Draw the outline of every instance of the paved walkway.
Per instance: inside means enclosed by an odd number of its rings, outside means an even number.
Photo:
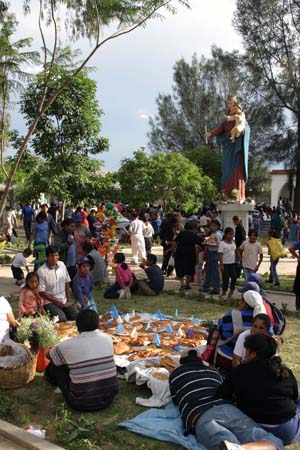
[[[10,265],[0,266],[0,295],[7,296],[14,295],[19,296],[20,288],[15,285],[15,281],[12,277]],[[292,294],[277,292],[276,293],[269,291],[270,300],[275,303],[278,307],[282,308],[282,305],[287,305],[287,308],[291,311],[295,311],[295,302],[294,295]],[[281,259],[277,267],[279,275],[295,275],[297,263],[296,259],[288,257],[289,258]],[[171,291],[178,291],[180,286],[178,280],[176,280],[174,276],[165,279],[165,290]],[[269,267],[269,257],[267,254],[267,249],[264,247],[264,257],[259,272],[262,276],[268,271]],[[158,256],[158,263],[161,264],[162,260],[162,247],[156,246],[151,250]],[[131,250],[130,247],[123,249],[127,260],[130,261],[131,257]],[[190,292],[194,293],[198,292],[198,286],[193,285]],[[6,249],[5,252],[13,256],[16,252],[10,249]],[[114,281],[114,277],[110,277],[111,281]],[[33,271],[33,265],[29,267]]]

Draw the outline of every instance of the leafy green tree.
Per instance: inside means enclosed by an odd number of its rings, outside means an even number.
[[[216,191],[212,180],[208,177],[203,175],[200,169],[194,164],[182,155],[175,153],[168,154],[162,153],[158,153],[148,156],[144,150],[139,150],[134,153],[134,158],[128,158],[123,160],[118,174],[123,200],[127,201],[134,206],[142,206],[148,202],[162,201],[167,209],[172,208],[179,205],[187,211],[190,212],[197,209],[197,202],[202,202],[206,199],[211,199],[215,197]]]
[[[47,0],[38,2],[40,6],[38,20],[38,25],[43,45],[43,63],[44,83],[39,102],[37,106],[37,112],[30,125],[28,131],[18,152],[8,177],[0,205],[0,216],[3,211],[12,181],[31,137],[43,115],[69,84],[72,78],[82,71],[97,51],[108,42],[131,32],[141,26],[145,25],[150,18],[157,17],[163,8],[175,12],[174,3],[188,6],[190,0],[88,0],[81,2],[75,0]],[[58,26],[57,17],[61,10],[66,11],[66,17],[63,23],[67,34],[73,42],[87,36],[92,44],[90,50],[84,55],[83,60],[77,61],[71,74],[61,79],[56,79],[56,83],[51,95],[47,95],[50,81],[55,79],[55,74],[53,70],[59,49],[60,36],[59,32],[62,27]],[[48,46],[43,26],[52,26]],[[31,0],[24,0],[25,11],[30,11]],[[104,36],[105,29],[110,30],[116,25],[116,31]],[[51,53],[46,49],[51,46]]]
[[[34,132],[31,145],[36,154],[51,162],[53,159],[60,167],[59,172],[73,170],[78,161],[72,161],[73,157],[81,156],[86,157],[90,154],[96,155],[108,149],[108,140],[100,136],[100,120],[102,113],[96,97],[97,83],[89,78],[86,69],[72,77],[68,85],[46,111],[37,125]],[[28,87],[21,97],[21,110],[29,126],[36,114],[43,87],[43,75],[39,74]],[[53,69],[57,78],[67,77],[70,71],[58,64]],[[50,80],[47,95],[51,97],[56,81]]]
[[[195,148],[206,143],[204,136],[206,130],[212,128],[223,119],[225,101],[229,94],[238,92],[241,83],[240,78],[237,52],[230,53],[224,52],[219,48],[212,47],[212,57],[208,59],[202,56],[199,61],[195,54],[190,64],[183,59],[179,60],[174,67],[174,82],[172,95],[168,94],[160,94],[156,100],[158,112],[154,118],[150,118],[149,146],[152,151],[177,152],[182,153],[186,150]]]
[[[72,157],[72,166],[69,170],[57,171],[57,162],[54,160],[45,161],[40,159],[23,184],[17,183],[17,196],[18,200],[23,201],[28,198],[38,200],[41,192],[44,192],[48,197],[52,196],[74,204],[78,204],[82,202],[89,203],[93,200],[98,200],[103,198],[112,185],[112,179],[108,176],[103,176],[99,173],[101,168],[101,162],[82,156],[76,155]]]
[[[250,158],[249,163],[249,176],[248,181],[246,185],[246,195],[256,198],[260,193],[270,191],[271,185],[271,181],[270,168],[262,160]]]
[[[37,125],[32,137],[32,147],[35,153],[42,159],[31,175],[31,179],[27,184],[27,188],[32,190],[33,196],[37,199],[40,192],[44,192],[62,200],[81,201],[93,196],[100,188],[102,179],[96,176],[101,167],[101,162],[89,158],[89,155],[97,155],[108,148],[108,140],[100,136],[100,119],[102,114],[96,96],[96,82],[90,79],[87,74],[87,70],[83,70],[71,79],[68,86],[46,111]],[[40,73],[21,96],[21,109],[29,125],[36,114],[36,107],[39,102],[43,86],[43,77]],[[70,70],[57,64],[53,70],[56,74],[56,78],[67,77]],[[56,83],[52,80],[49,84],[47,95],[51,96]]]
[[[202,147],[206,142],[204,137],[205,131],[214,128],[223,118],[226,98],[231,94],[237,94],[242,104],[251,128],[251,134],[250,151],[252,156],[258,156],[269,148],[271,142],[285,122],[285,117],[280,107],[274,103],[272,93],[266,99],[264,91],[254,89],[242,56],[236,51],[230,53],[213,46],[210,59],[202,56],[199,60],[195,54],[190,64],[182,59],[177,62],[174,67],[174,82],[172,94],[159,94],[157,101],[158,112],[154,118],[150,118],[149,147],[152,151],[177,152],[183,153],[188,150]]]
[[[273,151],[279,161],[289,161],[296,171],[296,184],[294,200],[294,207],[296,211],[300,212],[300,81],[300,4],[298,0],[238,0],[235,18],[235,27],[242,36],[244,45],[246,51],[244,60],[252,86],[252,90],[260,93],[260,97],[264,99],[267,108],[279,108],[286,113],[288,120],[288,126],[279,128],[274,137],[275,145]]]
[[[207,146],[202,146],[195,149],[185,151],[184,156],[188,158],[192,162],[199,167],[204,175],[206,175],[212,179],[217,190],[219,191],[221,190],[222,168],[222,156],[220,150],[215,148],[211,148]]]
[[[23,83],[30,78],[30,74],[23,70],[23,66],[38,61],[38,52],[24,50],[31,46],[32,39],[28,38],[13,41],[13,36],[16,31],[17,23],[14,14],[8,14],[4,7],[4,3],[1,3],[0,8],[3,14],[0,13],[1,22],[0,35],[0,156],[1,168],[7,179],[8,175],[4,165],[4,153],[9,130],[11,99],[13,95],[23,91],[24,87]]]

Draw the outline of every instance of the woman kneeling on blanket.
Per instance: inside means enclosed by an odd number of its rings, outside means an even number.
[[[224,400],[217,391],[222,383],[221,375],[215,370],[204,365],[196,348],[183,353],[180,360],[180,366],[174,369],[169,378],[170,390],[174,404],[178,406],[183,423],[187,434],[194,433],[199,443],[210,450],[269,450],[284,450],[283,442],[271,433],[266,431],[233,405]]]

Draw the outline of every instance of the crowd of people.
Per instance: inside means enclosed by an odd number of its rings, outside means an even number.
[[[271,303],[262,287],[262,277],[257,273],[263,258],[263,249],[258,240],[259,231],[255,225],[255,214],[247,237],[244,225],[238,216],[232,217],[232,227],[223,228],[218,212],[204,208],[199,214],[186,217],[178,209],[167,215],[160,206],[122,213],[130,218],[129,227],[122,229],[122,238],[132,246],[132,260],[127,262],[124,253],[117,251],[113,254],[112,269],[116,279],[113,285],[107,286],[103,295],[107,298],[126,300],[136,293],[151,296],[158,296],[164,288],[164,278],[175,271],[182,292],[191,289],[191,283],[196,282],[202,291],[231,298],[235,291],[237,278],[243,274],[244,284],[239,290],[241,295],[239,307],[228,310],[210,332],[205,350],[190,349],[182,353],[179,366],[170,374],[169,385],[173,401],[179,408],[186,433],[194,433],[198,441],[208,449],[233,449],[281,450],[285,445],[298,440],[300,436],[300,423],[297,382],[291,370],[284,366],[279,355],[285,323],[284,315]],[[28,247],[16,255],[12,263],[12,273],[17,285],[21,287],[19,302],[19,318],[46,313],[62,322],[76,320],[78,336],[62,342],[48,352],[50,362],[44,374],[51,385],[59,386],[65,399],[72,408],[81,411],[95,411],[108,406],[118,393],[117,369],[114,360],[111,336],[99,332],[97,306],[94,297],[95,284],[105,285],[108,280],[107,263],[93,243],[99,219],[96,208],[88,212],[81,208],[67,208],[64,218],[59,225],[57,209],[52,210],[43,204],[36,215],[30,204],[25,204],[22,211],[24,228]],[[278,287],[279,281],[276,266],[279,259],[284,256],[282,210],[278,208],[271,213],[269,234],[267,243],[270,256],[270,281]],[[18,325],[9,303],[2,301],[0,316],[0,341],[7,338],[10,328]],[[291,255],[299,259],[298,251],[300,247],[298,218],[294,215],[289,227]],[[157,257],[152,252],[153,243],[160,243],[164,251],[161,268],[157,263]],[[294,287],[298,306],[300,305],[299,263]],[[12,229],[3,227],[8,243],[18,223],[17,218],[12,221]],[[34,251],[36,257],[34,271],[30,273],[28,260]],[[13,209],[7,210],[13,218]]]

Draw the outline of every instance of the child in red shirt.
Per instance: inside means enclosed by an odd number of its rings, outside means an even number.
[[[114,261],[116,264],[115,270],[116,280],[116,284],[118,284],[120,292],[119,294],[119,298],[131,298],[131,293],[130,288],[133,282],[133,276],[129,266],[125,262],[125,255],[122,253],[116,253],[114,257]]]
[[[40,296],[38,290],[37,290],[39,282],[39,275],[35,272],[31,272],[27,274],[25,281],[25,287],[20,291],[19,302],[19,317],[28,316],[33,316],[43,311],[44,300]]]

